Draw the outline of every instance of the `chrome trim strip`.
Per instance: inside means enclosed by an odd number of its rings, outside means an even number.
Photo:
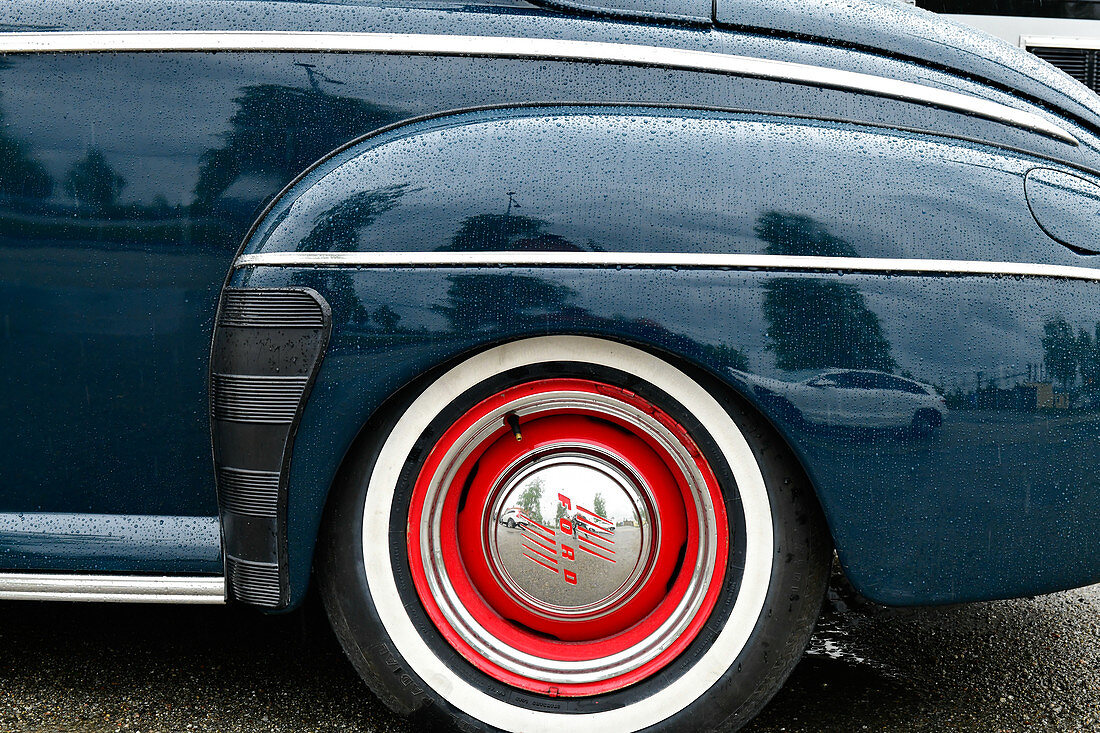
[[[223,604],[226,598],[224,577],[210,577],[105,575],[35,573],[10,573],[0,573],[0,600],[71,601],[194,604]]]
[[[920,275],[925,274],[1034,277],[1094,281],[1100,281],[1100,268],[990,261],[982,261],[729,254],[572,252],[276,252],[241,255],[234,264],[234,268],[267,266],[276,267],[363,267],[380,268],[403,267],[615,267],[811,271],[831,271]]]
[[[0,34],[0,53],[89,52],[193,52],[212,51],[235,52],[328,52],[465,56],[602,62],[726,74],[851,91],[944,108],[1035,132],[1075,145],[1076,138],[1060,126],[1034,113],[958,92],[875,75],[813,65],[694,50],[617,43],[537,38],[424,34],[252,31],[141,31],[85,32],[60,31],[56,32],[16,32]]]
[[[1095,50],[1100,48],[1100,38],[1094,37],[1044,36],[1020,35],[1020,46],[1025,49],[1036,47],[1065,48]]]

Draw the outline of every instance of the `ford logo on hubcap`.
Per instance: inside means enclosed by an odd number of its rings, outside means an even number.
[[[505,474],[488,513],[489,562],[509,592],[520,602],[539,613],[553,617],[595,617],[610,611],[628,599],[644,578],[657,527],[646,488],[639,478],[607,456],[579,448],[560,447],[529,459]]]

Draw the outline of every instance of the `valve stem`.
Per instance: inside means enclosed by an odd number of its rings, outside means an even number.
[[[522,441],[522,434],[520,428],[519,418],[513,413],[508,413],[505,418],[506,423],[511,430],[514,437],[517,442]]]

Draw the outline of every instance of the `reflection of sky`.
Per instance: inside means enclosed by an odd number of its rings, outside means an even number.
[[[1052,254],[1063,254],[1034,224],[1023,196],[1022,174],[1031,164],[1022,160],[911,138],[864,134],[845,129],[760,122],[639,116],[628,117],[564,117],[545,120],[523,117],[435,129],[432,122],[416,136],[393,140],[358,156],[299,201],[287,223],[301,217],[291,231],[308,228],[320,213],[338,204],[351,180],[359,191],[409,183],[411,188],[397,206],[360,231],[359,249],[370,251],[430,250],[448,246],[450,236],[471,214],[504,214],[512,190],[517,214],[545,221],[546,230],[586,249],[592,244],[608,251],[762,251],[752,229],[763,213],[774,210],[818,218],[824,213],[830,234],[850,242],[859,255],[885,257],[1049,260]],[[293,247],[292,234],[270,247]],[[978,234],[975,221],[991,222]],[[434,223],[430,233],[421,224],[427,219]]]
[[[548,522],[553,522],[559,504],[558,493],[564,494],[572,503],[572,509],[567,511],[571,517],[579,506],[594,512],[595,496],[598,492],[604,500],[607,513],[604,517],[616,523],[625,519],[636,520],[636,514],[632,505],[625,495],[608,476],[592,469],[573,465],[559,465],[538,473],[522,482],[506,501],[505,506],[518,505],[518,496],[534,481],[541,479],[544,484],[540,507],[543,518]]]

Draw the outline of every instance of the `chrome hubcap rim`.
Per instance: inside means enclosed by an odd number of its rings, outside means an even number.
[[[693,621],[715,573],[718,541],[712,500],[706,482],[687,447],[664,425],[641,409],[608,395],[562,391],[519,397],[483,415],[450,444],[426,490],[420,525],[420,557],[430,591],[448,625],[478,654],[506,671],[551,684],[587,684],[612,679],[639,669],[671,647]],[[690,573],[690,581],[675,607],[658,628],[633,646],[602,657],[572,661],[544,658],[512,646],[486,629],[466,608],[450,579],[443,551],[443,506],[461,464],[498,430],[509,413],[526,421],[544,413],[567,412],[612,418],[654,441],[672,458],[686,483],[691,501],[686,508],[700,533],[695,553],[683,559],[684,571]],[[509,532],[498,519],[513,505],[517,490],[543,469],[526,459],[498,480],[499,489],[484,515],[485,549],[505,588],[531,609],[548,616],[575,620],[609,614],[628,600],[633,588],[644,585],[647,562],[659,549],[660,518],[651,509],[646,485],[619,462],[563,442],[545,455],[551,469],[586,459],[583,469],[601,477],[620,504],[632,505],[639,527],[638,549],[629,552],[631,572],[623,582],[608,581],[595,585],[589,596],[565,596],[564,600],[517,580],[515,555],[502,548],[502,532]],[[592,603],[587,598],[602,596]]]

